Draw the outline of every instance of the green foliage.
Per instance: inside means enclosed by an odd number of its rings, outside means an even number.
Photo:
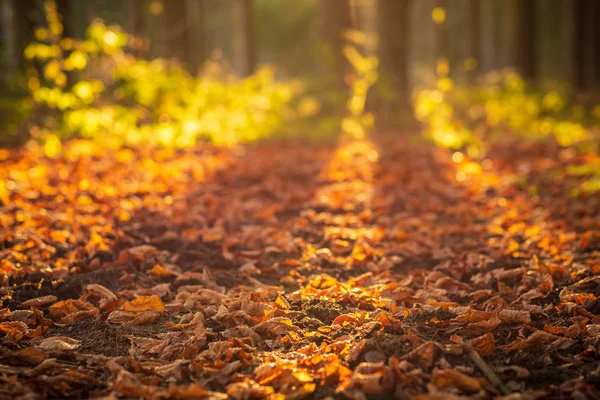
[[[416,117],[426,125],[426,136],[440,146],[455,149],[466,149],[470,157],[479,158],[485,156],[488,147],[496,141],[517,138],[521,140],[553,140],[563,147],[573,147],[581,152],[597,155],[597,129],[600,122],[600,108],[596,107],[591,113],[587,113],[584,107],[578,104],[570,104],[566,91],[557,87],[541,92],[533,92],[526,90],[525,81],[510,69],[502,72],[495,71],[483,77],[481,85],[475,86],[457,85],[449,78],[444,75],[438,79],[436,88],[420,90],[416,93],[415,111]],[[585,190],[597,190],[600,174],[598,166],[574,167],[574,169],[567,172],[579,175],[589,175],[590,179],[584,186]]]
[[[581,105],[569,105],[566,93],[557,87],[541,93],[527,91],[524,80],[515,73],[509,70],[501,72],[493,72],[484,77],[482,84],[478,86],[468,86],[456,85],[447,77],[440,78],[437,83],[437,88],[417,91],[415,109],[416,117],[428,126],[428,135],[437,143],[443,146],[457,149],[467,146],[475,147],[483,145],[484,140],[494,139],[494,134],[510,132],[511,135],[532,139],[552,138],[564,147],[589,144],[593,139],[593,135],[586,125],[600,121],[597,116],[587,115]],[[485,149],[471,148],[472,154]]]
[[[304,87],[297,81],[277,82],[271,68],[265,66],[246,79],[239,79],[227,73],[217,63],[209,63],[200,77],[192,76],[179,65],[162,59],[148,60],[137,59],[126,50],[129,38],[118,26],[108,26],[97,20],[89,27],[85,40],[76,40],[62,37],[62,27],[53,1],[46,1],[47,27],[37,29],[35,33],[36,41],[26,48],[24,56],[33,63],[28,70],[28,86],[35,106],[47,116],[35,133],[38,138],[52,143],[75,136],[98,140],[110,146],[147,144],[180,147],[192,147],[199,140],[208,139],[219,145],[229,145],[243,141],[254,141],[270,136],[286,122],[297,119],[305,110],[293,107],[294,101],[301,96]]]

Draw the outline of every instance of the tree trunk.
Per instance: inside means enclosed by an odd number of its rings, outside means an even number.
[[[480,40],[480,17],[481,13],[480,6],[480,0],[468,0],[467,7],[467,32],[466,36],[467,40],[466,51],[468,63],[466,64],[469,82],[473,85],[476,81],[481,61],[480,50],[481,45]]]
[[[345,95],[347,87],[344,78],[351,70],[349,62],[344,55],[343,50],[345,44],[344,33],[352,28],[351,11],[350,0],[320,0],[320,31],[321,39],[324,45],[324,53],[321,60],[322,61],[321,72],[326,81],[332,83],[335,89],[340,93]]]
[[[585,24],[584,28],[585,44],[585,73],[586,89],[591,90],[597,87],[599,82],[597,80],[598,74],[597,72],[600,66],[597,62],[598,56],[597,54],[600,48],[600,43],[597,36],[598,26],[600,22],[600,2],[597,0],[585,0]]]
[[[197,73],[199,71],[207,57],[206,50],[206,45],[204,27],[204,16],[205,8],[202,0],[186,0],[186,6],[188,22],[187,22],[190,29],[190,43],[189,54],[190,67],[193,73]]]
[[[593,21],[592,25],[593,29],[593,61],[593,85],[595,89],[600,89],[600,4],[593,0],[592,1],[594,5],[593,16]]]
[[[185,0],[168,0],[165,4],[164,10],[162,16],[162,34],[160,38],[162,42],[162,54],[164,57],[176,59],[187,65],[189,61],[189,47],[188,43],[189,37],[189,27],[187,23],[186,13]]]
[[[570,1],[571,13],[572,20],[570,28],[570,45],[572,53],[571,61],[570,76],[573,87],[579,90],[584,90],[586,82],[585,75],[585,25],[585,5],[583,0],[579,0],[577,1]]]
[[[409,76],[410,14],[411,0],[378,0],[378,6],[380,46],[379,50],[380,58],[380,77],[379,84],[381,88],[380,92],[392,92],[394,97],[380,95],[380,122],[386,129],[393,128],[397,123],[412,122],[411,91]]]
[[[61,22],[63,26],[63,37],[67,37],[71,38],[75,37],[76,31],[73,15],[73,5],[71,0],[56,0],[56,7],[57,11],[61,18]]]
[[[517,0],[515,5],[516,19],[516,34],[514,37],[514,58],[516,67],[523,77],[527,80],[535,80],[537,76],[535,43],[536,39],[536,19],[535,0]]]
[[[448,8],[448,4],[447,0],[437,0],[437,7],[443,9],[445,13],[445,19],[441,23],[437,24],[437,61],[444,60],[449,61],[448,46],[448,30],[447,26]]]
[[[23,53],[25,49],[34,39],[33,34],[34,29],[38,25],[44,24],[45,20],[41,11],[36,5],[35,0],[16,0],[16,6],[15,10],[16,16],[16,39],[18,59],[18,63],[19,67],[24,67],[24,60]]]
[[[128,0],[127,6],[128,8],[127,12],[128,16],[128,29],[130,34],[134,36],[133,45],[135,53],[138,57],[142,56],[144,52],[144,41],[143,37],[145,36],[145,0]]]
[[[234,40],[234,59],[237,71],[242,76],[249,76],[255,71],[256,65],[256,54],[254,34],[253,14],[253,0],[234,0],[234,7],[233,11],[235,35]]]
[[[1,8],[0,9],[2,32],[3,43],[4,51],[2,64],[4,65],[7,71],[6,78],[10,73],[14,72],[18,64],[19,57],[17,54],[17,28],[16,19],[15,0],[3,0],[0,4]]]

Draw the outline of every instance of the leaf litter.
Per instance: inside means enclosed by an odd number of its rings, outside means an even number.
[[[600,220],[597,196],[570,197],[568,181],[550,180],[545,172],[561,163],[556,149],[535,156],[510,146],[494,148],[480,169],[476,162],[427,145],[409,145],[398,139],[375,142],[361,141],[332,146],[262,144],[229,150],[210,147],[189,151],[138,149],[107,150],[87,142],[69,142],[60,158],[47,158],[34,148],[3,152],[0,173],[4,191],[0,216],[0,267],[2,271],[0,322],[0,398],[48,398],[269,398],[457,398],[464,395],[487,399],[518,392],[522,398],[598,398],[600,338]]]

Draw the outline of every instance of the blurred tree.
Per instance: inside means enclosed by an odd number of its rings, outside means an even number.
[[[592,28],[591,36],[593,37],[591,56],[593,60],[592,65],[592,76],[594,88],[600,89],[600,2],[594,0],[590,0],[593,6],[591,14],[590,12],[592,20],[590,24]]]
[[[573,59],[572,80],[575,87],[580,90],[590,90],[596,87],[598,83],[597,78],[599,75],[598,70],[600,66],[597,63],[597,54],[600,44],[598,34],[598,25],[600,22],[600,3],[596,0],[581,0],[573,2],[572,23],[573,32],[571,38],[571,43],[573,54]]]
[[[36,1],[32,0],[17,0],[15,9],[17,25],[16,40],[17,38],[17,55],[18,53],[19,66],[23,67],[24,60],[22,56],[25,48],[33,39],[33,33],[36,25],[42,24],[44,21],[43,15],[40,10]]]
[[[378,7],[380,78],[377,86],[378,100],[377,107],[381,122],[385,129],[392,128],[398,123],[412,123],[411,90],[409,75],[409,57],[410,29],[410,11],[412,0],[378,0]]]
[[[345,77],[351,69],[349,62],[344,55],[343,50],[345,43],[344,34],[352,29],[351,8],[350,0],[321,0],[319,12],[320,14],[320,29],[324,50],[322,60],[322,74],[327,82],[331,82],[338,93],[346,95],[347,89],[345,81]]]
[[[234,0],[233,7],[234,27],[235,31],[234,40],[234,62],[238,73],[242,76],[249,76],[255,71],[256,65],[256,52],[254,34],[254,27],[253,20],[254,16],[253,9],[253,0]]]
[[[197,73],[206,59],[206,45],[204,27],[204,19],[205,5],[202,0],[186,0],[186,8],[187,24],[189,28],[189,61],[192,72]]]
[[[140,38],[146,35],[145,28],[146,30],[145,24],[146,0],[128,0],[127,4],[128,8],[127,12],[128,18],[128,24],[127,28],[129,33],[135,36],[136,40],[136,52],[139,57],[141,54],[141,43]]]
[[[537,78],[537,68],[536,64],[537,60],[536,47],[536,0],[518,0],[510,5],[514,5],[516,24],[516,35],[514,35],[514,65],[526,80],[533,80]],[[578,1],[574,1],[576,4]]]
[[[161,55],[168,58],[176,59],[187,65],[189,62],[189,27],[187,23],[186,10],[186,0],[169,0],[164,2],[164,9],[162,13],[161,30],[161,34],[159,38],[161,42]]]
[[[61,17],[61,21],[63,26],[63,36],[72,38],[76,36],[76,30],[74,22],[73,4],[71,0],[55,0],[56,4],[56,8],[58,12]]]
[[[570,1],[569,6],[571,9],[569,13],[572,19],[570,26],[570,46],[572,54],[571,58],[572,62],[570,70],[570,79],[574,88],[581,90],[585,89],[586,83],[585,69],[586,49],[585,26],[585,19],[586,7],[585,0],[579,0],[577,1]]]
[[[471,84],[475,83],[478,73],[479,66],[481,62],[480,49],[481,44],[480,41],[480,19],[481,15],[480,4],[480,0],[468,0],[466,10],[467,23],[466,42],[466,51],[467,57],[465,61],[465,67],[468,73],[469,81]]]
[[[0,2],[0,10],[2,33],[2,44],[0,47],[0,54],[2,54],[2,63],[4,72],[2,75],[3,81],[8,78],[11,73],[15,71],[18,64],[17,45],[17,28],[16,15],[15,0],[4,0]]]
[[[261,44],[257,51],[257,60],[277,65],[277,72],[279,76],[295,76],[314,77],[319,60],[318,53],[319,48],[317,26],[317,4],[313,1],[283,0],[274,1],[270,0],[255,0],[256,42]]]
[[[437,4],[432,16],[437,27],[437,42],[436,44],[437,48],[436,53],[438,61],[441,60],[449,60],[448,41],[448,35],[447,18],[449,9],[447,0],[437,0],[436,2]]]

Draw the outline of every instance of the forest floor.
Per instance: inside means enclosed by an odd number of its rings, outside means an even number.
[[[577,154],[548,145],[507,145],[492,149],[488,160],[476,163],[461,155],[426,144],[409,144],[397,138],[329,145],[261,144],[227,150],[208,147],[193,151],[123,149],[115,152],[84,142],[70,142],[60,158],[44,158],[39,149],[0,150],[0,269],[0,398],[227,398],[406,398],[449,399],[462,397],[493,398],[511,393],[523,393],[513,398],[600,398],[600,217],[598,196],[570,196],[575,178],[561,175],[563,162],[576,163]]]

